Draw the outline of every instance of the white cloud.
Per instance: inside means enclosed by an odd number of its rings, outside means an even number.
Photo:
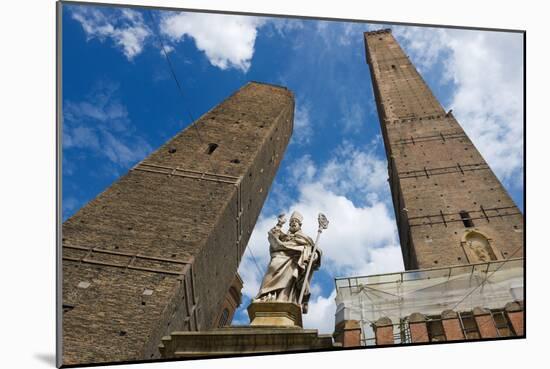
[[[501,178],[507,180],[521,174],[523,166],[523,52],[522,34],[509,35],[498,33],[490,33],[475,37],[460,33],[456,35],[453,33],[449,42],[453,50],[454,60],[448,68],[453,80],[457,86],[451,105],[460,121],[478,149]]]
[[[64,101],[63,114],[63,149],[85,149],[98,156],[104,157],[120,168],[125,168],[142,159],[151,151],[151,147],[143,138],[132,135],[131,124],[126,107],[119,102],[116,97],[117,85],[110,83],[98,83],[86,101]]]
[[[317,173],[317,169],[309,154],[307,154],[291,162],[288,167],[289,176],[286,180],[287,183],[294,186],[298,185],[302,182],[311,182],[316,174]]]
[[[299,144],[308,144],[313,136],[313,130],[312,123],[310,117],[310,109],[308,104],[298,100],[295,106],[294,120],[294,124],[293,133],[291,139],[293,143],[295,142]]]
[[[523,35],[514,33],[435,29],[414,27],[394,27],[394,33],[415,64],[426,70],[441,62],[443,70],[442,82],[452,82],[454,88],[448,108],[452,108],[455,116],[475,145],[503,183],[522,187],[523,152]]]
[[[309,306],[308,313],[303,316],[303,320],[304,328],[309,329],[317,329],[322,334],[330,334],[334,333],[336,304],[335,303],[336,292],[334,289],[328,297],[313,294],[312,300],[309,301]]]
[[[66,198],[63,199],[62,204],[62,213],[64,214],[63,219],[64,221],[67,217],[67,214],[71,214],[75,209],[82,204],[82,201],[73,196]]]
[[[336,150],[334,159],[318,169],[308,155],[296,160],[296,164],[288,169],[291,178],[286,185],[297,187],[298,196],[288,207],[276,209],[264,209],[257,223],[247,247],[251,250],[259,266],[259,272],[248,250],[238,270],[244,282],[243,294],[253,298],[257,293],[265,270],[270,259],[267,232],[276,222],[276,217],[264,214],[290,213],[296,209],[304,215],[303,229],[305,233],[315,238],[317,231],[317,216],[320,211],[327,216],[330,222],[329,228],[321,235],[319,246],[323,253],[321,270],[333,277],[348,275],[361,275],[404,270],[395,224],[387,203],[378,201],[378,194],[387,190],[385,183],[386,175],[384,161],[375,157],[371,152],[362,151],[346,143]],[[334,291],[328,296],[322,296],[314,285],[310,305],[310,310],[304,318],[306,326],[319,329],[323,332],[332,332],[334,325]],[[353,193],[359,189],[364,196],[364,205],[358,205],[351,200]]]
[[[446,40],[447,30],[440,28],[427,28],[404,26],[392,27],[393,34],[400,40],[405,40],[405,48],[412,58],[417,69],[421,72],[425,72],[431,68],[442,57],[450,51],[447,48]]]
[[[362,43],[363,35],[365,31],[365,25],[361,23],[343,22],[327,21],[317,21],[315,24],[315,30],[317,34],[323,41],[325,47],[332,48],[335,46],[348,46],[354,43]]]
[[[160,28],[162,33],[168,36],[172,42],[183,41],[187,36],[193,39],[198,49],[204,52],[211,64],[221,69],[234,68],[247,72],[250,67],[257,35],[257,30],[264,22],[261,18],[253,17],[217,14],[181,13],[171,13],[163,17]]]
[[[280,36],[285,37],[297,30],[302,30],[304,27],[304,22],[300,20],[296,19],[282,18],[273,18],[269,20],[269,22],[277,32]]]
[[[291,210],[299,210],[304,216],[303,230],[308,234],[313,235],[317,234],[317,216],[320,211],[327,216],[330,222],[329,229],[321,235],[320,246],[323,251],[323,268],[332,275],[349,275],[365,273],[372,257],[372,250],[381,247],[397,247],[397,239],[395,231],[395,224],[385,203],[377,202],[370,206],[360,207],[344,196],[338,195],[328,189],[320,183],[309,183],[301,186],[299,200],[289,209],[285,209],[289,214]],[[383,265],[389,268],[395,265],[399,271],[399,262],[387,261]]]
[[[387,165],[385,160],[375,156],[374,151],[375,146],[371,144],[368,150],[363,151],[355,147],[347,141],[343,141],[343,143],[337,148],[332,157],[322,169],[319,179],[324,186],[335,193],[354,198],[361,195],[368,202],[378,201],[379,198],[389,197],[389,189],[387,183]]]
[[[366,118],[366,113],[363,107],[363,104],[356,102],[351,103],[345,98],[340,101],[340,110],[342,115],[341,122],[344,132],[349,133],[359,133],[360,128],[364,126]]]
[[[75,126],[68,124],[63,132],[63,143],[64,147],[69,148],[77,147],[82,148],[99,149],[100,147],[98,138],[96,132],[93,128],[79,125]]]
[[[355,40],[357,35],[359,35],[359,41],[364,30],[360,30],[361,24],[346,23],[330,21],[317,21],[315,24],[315,31],[322,40],[326,48],[331,49],[335,46],[348,46]]]
[[[247,247],[251,250],[246,252],[239,269],[240,274],[244,282],[243,293],[250,298],[257,294],[263,275],[270,259],[267,232],[277,223],[274,215],[283,212],[288,214],[297,209],[304,217],[303,228],[305,233],[315,238],[317,231],[317,216],[319,212],[325,213],[330,222],[329,228],[321,236],[319,246],[323,250],[322,270],[333,277],[351,275],[398,271],[403,269],[395,224],[389,204],[378,200],[387,189],[385,164],[383,160],[376,158],[373,153],[361,151],[345,143],[336,150],[334,158],[318,168],[310,157],[306,155],[296,160],[288,170],[290,178],[285,185],[296,188],[298,194],[295,200],[283,203],[291,205],[275,209],[265,209],[256,224]],[[259,271],[251,256],[251,251],[259,266]],[[353,202],[352,197],[361,200]]]
[[[71,8],[72,18],[78,21],[82,26],[87,36],[88,40],[96,38],[103,42],[107,39],[111,39],[123,52],[129,61],[142,52],[146,40],[152,33],[145,23],[141,14],[135,10],[125,9],[105,11],[95,8],[84,6],[75,6]]]
[[[103,154],[109,158],[114,163],[121,167],[125,167],[144,159],[151,150],[151,148],[145,140],[139,137],[130,140],[126,139],[126,140],[115,137],[111,132],[105,130],[102,131],[103,149]]]
[[[161,33],[168,37],[168,41],[164,46],[165,51],[169,53],[174,51],[174,44],[183,40],[187,37],[193,39],[198,50],[203,51],[211,64],[223,70],[233,68],[246,72],[250,68],[259,27],[266,24],[267,20],[258,17],[217,14],[209,14],[174,12],[164,12],[159,27]],[[86,34],[88,40],[97,39],[103,42],[109,39],[131,60],[143,51],[149,37],[153,35],[153,30],[147,25],[139,11],[128,9],[112,9],[106,10],[82,6],[71,6],[71,12],[72,18],[79,22]],[[268,21],[280,35],[284,35],[292,31],[303,27],[301,22],[291,22],[287,20],[273,20]]]
[[[356,42],[362,43],[363,38],[363,34],[365,31],[365,24],[361,23],[346,22],[341,24],[341,30],[338,34],[338,43],[341,45],[346,46]]]

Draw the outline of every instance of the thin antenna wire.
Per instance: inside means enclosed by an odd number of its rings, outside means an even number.
[[[261,269],[258,264],[254,255],[252,251],[252,249],[250,245],[249,245],[245,248],[249,251],[250,255],[251,256],[254,263],[255,264],[259,274],[260,279],[261,279],[263,274]]]
[[[157,33],[154,28],[152,30],[155,35],[161,47],[163,53],[167,62],[169,69],[174,80],[177,86],[179,93],[181,97],[184,102],[184,109],[189,117],[191,121],[191,125],[195,128],[197,135],[202,146],[206,146],[201,136],[197,123],[191,113],[190,109],[185,109],[185,104],[186,102],[182,87],[178,79],[174,69],[170,58],[166,50],[162,37]],[[154,27],[155,21],[151,12],[148,8],[146,11],[151,21]],[[206,156],[213,174],[215,173],[214,168],[209,156]]]
[[[166,60],[172,76],[177,86],[180,96],[185,103],[185,100],[183,90],[180,84],[174,69],[170,58],[167,52],[163,41],[161,36],[155,32],[154,28],[152,33],[154,33],[160,45]],[[193,117],[190,110],[185,109],[191,121],[191,125],[195,128],[199,140],[204,147],[205,144],[201,136],[198,126]],[[258,264],[256,259],[250,246],[247,248],[261,278],[263,274],[261,269]],[[153,25],[155,24],[153,16],[150,10],[146,10]],[[214,168],[209,156],[207,156],[212,172],[215,173]]]

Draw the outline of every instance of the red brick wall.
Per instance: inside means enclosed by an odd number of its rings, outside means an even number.
[[[477,307],[473,311],[475,319],[481,338],[491,338],[498,337],[497,330],[492,317],[489,310]]]
[[[393,328],[392,321],[386,317],[382,317],[376,321],[375,326],[375,339],[376,345],[387,345],[394,344],[393,333]]]
[[[359,321],[353,320],[348,320],[339,323],[336,327],[334,337],[335,341],[341,343],[342,347],[356,347],[361,346],[361,329]]]
[[[519,311],[515,312],[508,312],[508,317],[512,325],[513,329],[517,336],[523,336],[524,334],[524,315],[523,311]]]
[[[497,331],[492,318],[490,315],[483,315],[479,316],[474,317],[480,333],[481,338],[493,338],[498,336]]]
[[[414,313],[409,316],[409,320],[410,324],[409,325],[411,337],[411,341],[414,343],[417,342],[429,342],[429,338],[426,321],[426,317],[420,313]]]
[[[450,319],[446,319],[442,321],[443,326],[445,333],[446,338],[448,341],[457,340],[463,340],[464,338],[460,324],[457,318],[454,318]]]
[[[420,342],[429,342],[429,338],[427,328],[427,326],[425,322],[419,322],[415,323],[411,323],[410,325],[410,329],[411,339],[413,343]]]
[[[511,324],[514,331],[517,336],[524,336],[524,306],[523,301],[514,301],[506,304],[505,309]]]
[[[382,327],[376,328],[376,345],[385,345],[394,344],[393,335],[393,326],[385,326],[387,327]]]
[[[442,323],[446,338],[447,341],[457,340],[461,340],[465,339],[462,330],[458,317],[457,313],[451,310],[447,310],[442,312]]]

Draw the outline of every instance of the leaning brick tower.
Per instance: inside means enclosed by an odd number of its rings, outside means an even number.
[[[367,57],[388,163],[388,174],[404,262],[406,271],[376,275],[336,278],[337,302],[334,337],[343,347],[386,345],[519,337],[525,337],[524,292],[524,257],[523,216],[450,111],[446,113],[388,29],[364,33]]]
[[[281,87],[253,82],[246,85],[162,146],[66,221],[62,226],[63,310],[63,365],[140,360],[159,358],[158,346],[163,336],[178,330],[202,330],[217,326],[225,298],[235,279],[239,263],[291,135],[293,127],[294,98],[290,91]]]
[[[406,270],[491,261],[523,256],[523,216],[497,178],[452,114],[445,111],[389,30],[365,32],[366,51],[388,162],[389,181],[405,266]]]

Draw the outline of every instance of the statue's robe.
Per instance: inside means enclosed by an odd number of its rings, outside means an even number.
[[[268,238],[270,245],[270,251],[271,259],[259,292],[256,298],[260,299],[272,293],[275,301],[280,301],[297,303],[307,267],[307,263],[313,251],[314,242],[310,237],[306,235],[300,230],[293,234],[288,234],[288,240],[281,241],[280,236],[283,235],[279,227],[275,227],[268,232]],[[321,252],[318,249],[314,258],[314,263],[307,282],[304,297],[304,301],[306,305],[309,298],[309,286],[313,270],[320,267]]]

